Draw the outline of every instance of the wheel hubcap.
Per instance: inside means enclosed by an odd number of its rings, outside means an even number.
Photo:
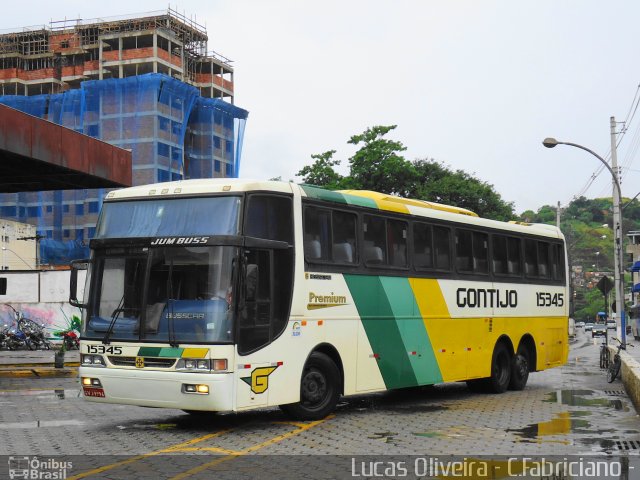
[[[316,371],[310,371],[305,376],[302,382],[302,392],[303,402],[313,405],[320,403],[325,398],[327,390],[327,384],[326,380],[322,374]]]

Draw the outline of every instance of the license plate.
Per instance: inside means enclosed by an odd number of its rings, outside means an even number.
[[[104,389],[100,388],[84,387],[83,386],[84,396],[89,397],[105,397]]]

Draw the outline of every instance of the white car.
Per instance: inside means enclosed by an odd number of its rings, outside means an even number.
[[[606,323],[607,329],[611,329],[615,330],[617,328],[616,321],[614,320],[608,320]]]

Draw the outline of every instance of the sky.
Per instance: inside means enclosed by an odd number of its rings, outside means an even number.
[[[398,125],[388,137],[403,142],[407,160],[430,158],[470,173],[494,186],[504,200],[514,202],[516,213],[560,202],[564,206],[578,193],[590,198],[611,196],[611,175],[604,170],[585,192],[585,186],[601,164],[594,156],[573,147],[559,146],[552,150],[542,147],[544,137],[581,144],[608,158],[611,149],[610,118],[633,120],[617,126],[618,162],[623,167],[622,188],[625,198],[640,192],[640,114],[631,116],[640,79],[640,3],[635,0],[313,0],[184,0],[170,6],[207,27],[210,48],[233,60],[235,75],[235,104],[249,111],[244,140],[240,176],[244,178],[299,180],[295,173],[312,162],[311,155],[335,148],[341,174],[348,173],[348,159],[356,151],[347,139],[373,125]],[[77,18],[86,19],[164,10],[169,3],[145,0],[100,2],[71,0],[58,2],[27,0],[0,16],[0,30]]]

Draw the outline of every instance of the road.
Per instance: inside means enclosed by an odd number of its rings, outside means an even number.
[[[588,334],[580,332],[572,346],[568,364],[560,368],[531,374],[526,390],[498,395],[472,393],[461,383],[347,398],[342,401],[334,415],[318,422],[292,422],[277,409],[203,417],[193,417],[181,411],[86,403],[80,397],[77,378],[4,377],[0,382],[0,455],[17,457],[64,458],[73,465],[65,471],[66,478],[214,478],[247,478],[279,476],[301,478],[350,477],[362,467],[350,457],[367,455],[369,459],[392,458],[382,456],[437,456],[457,455],[471,457],[494,456],[561,456],[618,459],[633,470],[625,478],[636,478],[633,467],[640,453],[640,420],[619,379],[609,385],[598,367],[598,347]],[[0,478],[7,464],[3,456],[0,460]]]

